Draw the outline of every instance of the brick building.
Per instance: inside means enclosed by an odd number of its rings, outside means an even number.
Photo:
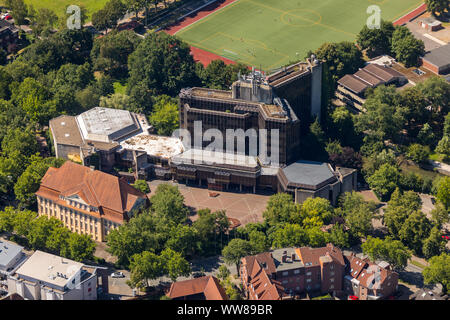
[[[387,298],[397,292],[398,274],[391,269],[388,263],[382,262],[376,264],[366,259],[357,258],[354,254],[345,256],[340,249],[329,243],[326,247],[318,248],[305,247],[280,249],[242,258],[240,266],[240,277],[248,299],[253,300],[279,300],[288,298],[295,294],[299,294],[307,292],[324,294],[328,293],[342,295],[340,294],[354,295],[363,300],[375,300]]]
[[[42,179],[40,187],[36,193],[38,205],[38,212],[39,216],[53,217],[63,222],[63,224],[73,232],[90,235],[95,241],[104,241],[110,230],[117,228],[147,206],[148,202],[147,196],[134,188],[122,179],[115,176],[80,165],[67,160],[60,168],[49,168],[47,172]]]
[[[240,273],[241,278],[245,292],[250,300],[277,300],[285,298],[293,294],[298,294],[306,292],[317,292],[328,293],[342,290],[342,282],[345,266],[344,258],[340,249],[330,244],[323,248],[296,248],[278,249],[271,252],[262,253],[254,256],[245,257],[241,260]]]
[[[357,257],[353,254],[345,256],[346,262],[346,274],[344,278],[344,290],[349,294],[357,296],[361,300],[376,300],[389,297],[395,293],[397,289],[399,275],[391,269],[390,265],[386,262],[381,262],[377,264],[368,260],[367,258],[363,259]]]

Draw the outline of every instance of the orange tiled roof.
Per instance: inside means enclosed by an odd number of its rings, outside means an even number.
[[[228,296],[226,295],[225,291],[220,284],[218,279],[212,276],[205,276],[199,278],[176,282],[172,284],[168,296],[172,299],[203,293],[207,301],[208,300],[228,300]]]
[[[55,195],[57,193],[66,196],[78,195],[82,199],[89,205],[106,208],[119,213],[124,213],[130,211],[138,198],[146,198],[146,195],[132,187],[125,181],[115,176],[74,163],[70,161],[66,161],[60,168],[49,168],[42,179],[40,188],[35,194],[45,196],[51,194]]]

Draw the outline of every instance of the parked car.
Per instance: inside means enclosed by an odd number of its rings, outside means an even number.
[[[450,240],[450,236],[448,235],[442,235],[442,238],[446,240]]]
[[[0,18],[5,20],[9,20],[13,18],[12,17],[9,13],[6,13],[2,15],[1,14]]]
[[[359,298],[357,296],[351,295],[347,298],[350,300],[359,300]]]
[[[112,278],[123,278],[126,276],[121,272],[113,272],[111,275]]]

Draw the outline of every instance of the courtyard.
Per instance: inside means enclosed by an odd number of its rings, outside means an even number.
[[[162,183],[167,183],[178,186],[179,190],[185,199],[185,205],[190,208],[195,212],[201,209],[205,209],[209,208],[212,212],[224,209],[228,217],[233,219],[237,219],[241,225],[245,225],[249,223],[263,222],[263,213],[266,207],[271,194],[269,193],[266,194],[240,193],[220,191],[214,191],[214,197],[210,196],[211,191],[205,188],[189,186],[170,181],[152,180],[149,184],[151,192],[148,197],[153,195],[158,185]],[[192,221],[196,220],[198,216],[195,214],[190,217]]]

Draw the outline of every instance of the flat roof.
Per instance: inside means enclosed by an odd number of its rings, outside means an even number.
[[[177,164],[196,164],[219,165],[226,165],[240,167],[253,168],[257,168],[259,165],[256,157],[248,156],[239,154],[231,153],[227,153],[216,151],[215,152],[198,149],[189,149],[183,153],[174,157],[171,161]]]
[[[78,262],[40,251],[38,249],[16,272],[18,275],[51,284],[62,288],[72,281],[72,277],[80,271],[84,264]],[[67,279],[58,275],[66,275]]]
[[[450,65],[450,43],[448,44],[443,46],[435,49],[429,52],[424,55],[423,59],[439,68],[445,67],[449,65]]]
[[[184,147],[182,142],[179,138],[162,136],[145,134],[139,134],[135,136],[120,142],[121,148],[129,150],[133,150],[146,152],[148,155],[166,159],[172,158],[172,157],[180,154],[184,151]]]
[[[290,270],[299,268],[304,267],[304,265],[300,258],[295,251],[295,248],[285,248],[281,249],[277,249],[273,251],[272,250],[272,255],[277,272],[278,271]],[[285,251],[287,255],[287,259],[286,262],[282,262],[282,257],[284,254]],[[296,255],[295,256],[295,260],[293,262],[292,258],[292,254]]]
[[[10,242],[7,242],[3,240],[0,240],[0,267],[4,267],[10,263],[13,259],[17,257],[17,256],[23,249],[23,247]]]
[[[108,142],[115,140],[132,133],[140,128],[139,124],[136,121],[131,112],[124,110],[96,107],[83,113],[76,117],[77,119],[80,130],[85,140],[90,140]]]
[[[323,163],[310,161],[305,161],[301,160],[303,161],[298,161],[282,169],[284,174],[290,183],[309,186],[316,187],[332,179],[337,179],[327,163]]]
[[[77,119],[73,116],[62,115],[54,119],[50,120],[50,127],[52,131],[52,134],[57,143],[60,144],[76,146],[81,146],[83,142],[76,120]]]

